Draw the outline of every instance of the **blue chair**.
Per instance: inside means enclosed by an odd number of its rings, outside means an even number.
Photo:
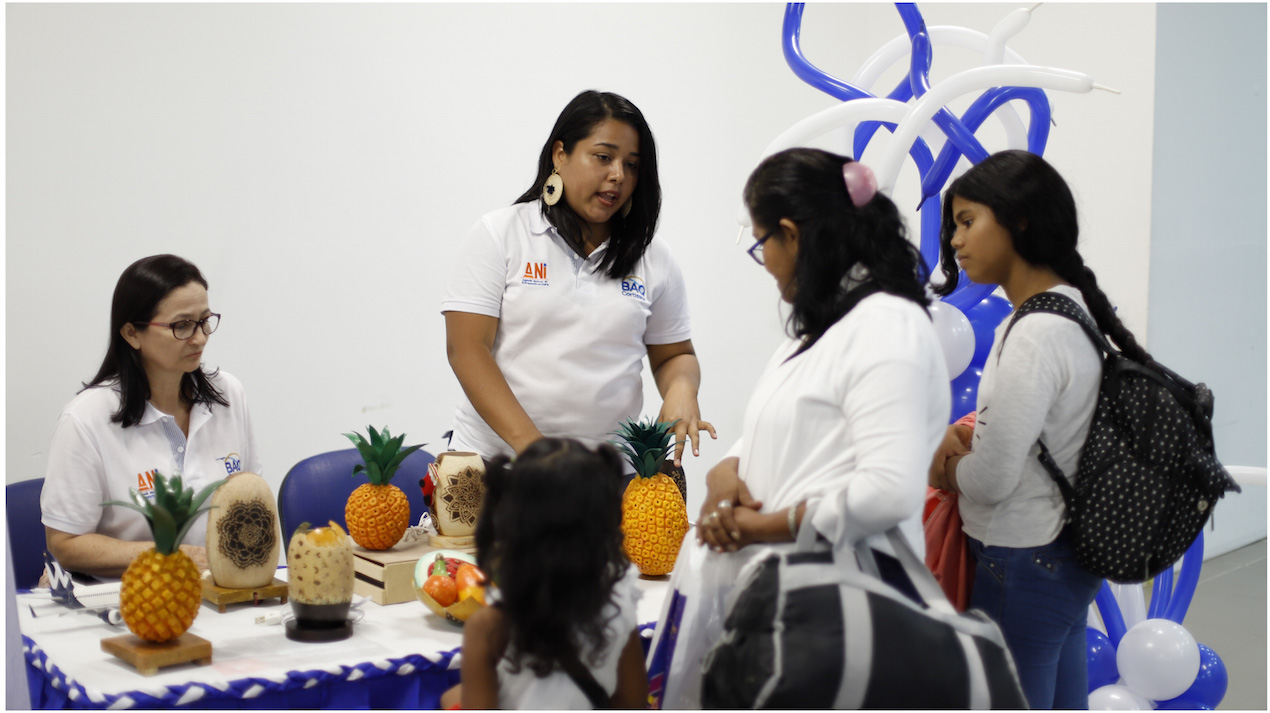
[[[40,500],[44,479],[39,478],[8,484],[6,488],[6,513],[10,551],[13,565],[14,585],[16,589],[29,589],[36,586],[43,570],[43,552],[46,548]]]
[[[302,460],[290,469],[280,486],[278,496],[278,508],[283,536],[284,550],[295,528],[307,521],[315,526],[324,525],[333,520],[346,530],[345,507],[348,498],[354,489],[369,481],[364,474],[353,475],[353,467],[364,462],[355,448],[316,455]],[[412,526],[417,523],[425,508],[419,481],[426,474],[428,467],[436,458],[421,448],[406,458],[393,478],[393,484],[405,492],[410,504]]]

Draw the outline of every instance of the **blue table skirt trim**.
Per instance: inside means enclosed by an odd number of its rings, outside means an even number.
[[[49,661],[47,655],[29,637],[23,636],[24,655],[27,665],[28,686],[33,709],[140,708],[287,709],[300,708],[393,708],[436,709],[442,692],[459,682],[460,649],[426,655],[417,654],[352,666],[340,666],[338,672],[316,670],[289,673],[285,680],[246,678],[232,681],[222,689],[204,682],[169,687],[161,697],[140,691],[92,697],[86,689]]]
[[[167,687],[167,693],[159,697],[138,691],[115,695],[94,696],[49,661],[47,655],[28,637],[22,636],[29,690],[33,709],[166,708],[177,707],[195,709],[393,708],[438,709],[441,693],[459,682],[460,648],[425,656],[420,654],[350,667],[341,665],[339,673],[317,670],[289,673],[285,681],[256,678],[233,680],[223,689],[200,683]],[[639,625],[639,632],[646,657],[656,622]]]

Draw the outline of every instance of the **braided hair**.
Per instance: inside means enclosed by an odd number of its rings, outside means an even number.
[[[1062,279],[1079,289],[1098,327],[1129,358],[1140,363],[1151,362],[1151,357],[1117,316],[1109,299],[1099,286],[1095,274],[1085,264],[1077,248],[1079,230],[1075,200],[1066,182],[1052,166],[1038,155],[1023,150],[1009,150],[993,154],[952,182],[945,194],[942,210],[940,245],[940,267],[946,281],[937,291],[941,296],[951,294],[958,284],[959,270],[951,243],[956,227],[951,210],[954,196],[987,206],[993,211],[996,221],[1010,233],[1014,250],[1030,265],[1050,268]]]

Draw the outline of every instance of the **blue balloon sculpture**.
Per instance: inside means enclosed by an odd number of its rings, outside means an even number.
[[[1116,660],[1116,647],[1112,644],[1107,635],[1095,628],[1087,628],[1086,634],[1088,657],[1088,676],[1089,692],[1103,686],[1114,684],[1119,678],[1119,672]]]
[[[1200,656],[1200,668],[1195,681],[1186,691],[1176,698],[1160,702],[1158,707],[1169,709],[1195,708],[1196,703],[1202,708],[1215,709],[1224,697],[1228,687],[1228,674],[1224,663],[1214,650],[1203,644],[1199,644]]]

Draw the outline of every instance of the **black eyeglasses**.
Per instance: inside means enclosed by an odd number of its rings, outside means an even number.
[[[769,231],[764,235],[756,240],[755,244],[747,250],[748,254],[760,265],[764,265],[763,248],[764,243],[775,234],[775,229]]]
[[[221,315],[213,313],[200,320],[184,320],[168,323],[138,321],[133,324],[166,327],[170,327],[175,338],[182,340],[186,340],[194,336],[196,328],[201,328],[205,335],[210,335],[217,329]]]

